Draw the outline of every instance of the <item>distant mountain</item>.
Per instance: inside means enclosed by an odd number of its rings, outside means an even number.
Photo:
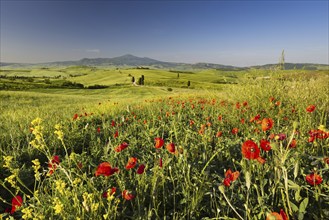
[[[228,65],[224,65],[211,63],[203,63],[189,64],[185,63],[165,62],[145,57],[139,57],[128,54],[122,56],[111,58],[84,58],[80,60],[76,61],[65,61],[42,63],[33,64],[21,63],[8,63],[0,62],[0,67],[17,68],[51,67],[84,66],[94,66],[107,67],[111,66],[116,67],[147,67],[156,68],[185,70],[192,69],[211,69],[228,70],[230,71],[247,69],[251,68],[258,69],[271,69],[275,68],[278,64],[270,64],[247,67],[237,67]],[[289,63],[285,63],[285,69],[329,69],[329,65],[319,64],[297,63],[299,64]]]
[[[323,64],[304,63],[285,63],[284,65],[284,69],[288,70],[295,69],[315,70],[320,69],[325,69],[329,70],[329,65]],[[252,66],[248,68],[261,69],[273,69],[279,66],[277,65],[279,64],[267,64],[265,65]]]

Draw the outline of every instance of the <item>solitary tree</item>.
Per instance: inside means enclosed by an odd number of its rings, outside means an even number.
[[[144,85],[144,75],[141,75],[141,85]]]
[[[284,50],[282,50],[281,56],[279,62],[279,66],[280,70],[284,70],[285,66],[284,68],[285,62],[285,57]]]
[[[189,86],[190,88],[190,84],[191,84],[189,80],[187,83],[188,88]]]

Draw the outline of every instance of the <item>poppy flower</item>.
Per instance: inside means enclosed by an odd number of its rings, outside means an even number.
[[[124,190],[122,193],[122,197],[126,200],[131,200],[135,198],[135,195],[134,195],[127,190]]]
[[[256,159],[258,158],[260,154],[260,150],[257,145],[256,143],[251,140],[246,140],[242,145],[242,153],[244,157],[250,160],[251,159]]]
[[[145,165],[143,164],[139,165],[139,166],[136,172],[138,173],[136,174],[143,174],[145,169]]]
[[[307,105],[306,111],[310,113],[312,113],[316,108],[316,106],[314,105],[309,105],[308,107]]]
[[[282,141],[286,139],[286,134],[282,133],[281,133],[275,136],[276,141],[277,140]]]
[[[263,164],[267,161],[264,159],[264,158],[259,156],[259,157],[255,159],[260,163]]]
[[[321,184],[323,180],[321,176],[315,173],[311,173],[311,174],[306,175],[306,180],[309,184],[313,186]]]
[[[113,136],[115,137],[113,138],[117,138],[119,135],[118,130],[116,130]]]
[[[133,157],[129,158],[129,159],[127,163],[125,168],[128,170],[129,169],[131,169],[135,167],[137,163],[137,158]]]
[[[164,140],[162,138],[158,137],[156,137],[155,139],[154,137],[155,143],[155,148],[159,149],[160,148],[164,145]]]
[[[238,132],[238,128],[233,128],[231,131],[232,134],[236,135]]]
[[[291,144],[290,142],[289,148],[296,148],[297,143],[296,139],[292,139]]]
[[[126,148],[128,147],[128,143],[125,142],[121,144],[115,148],[116,153],[117,152],[120,152]]]
[[[174,143],[169,143],[169,145],[168,143],[166,147],[167,149],[170,153],[175,154],[175,150],[176,152]]]
[[[21,196],[18,195],[16,196],[12,199],[12,207],[10,213],[13,214],[16,210],[18,207],[22,206],[23,201]]]
[[[114,127],[116,126],[116,122],[113,120],[112,119],[111,126]]]
[[[60,162],[60,157],[58,155],[54,155],[52,159],[48,164],[49,171],[48,174],[51,175],[53,174],[57,167],[57,166]]]
[[[111,163],[106,162],[102,162],[104,163],[99,164],[96,170],[95,175],[96,177],[100,175],[107,176],[109,176],[117,172],[119,172],[119,169],[116,167],[112,168],[110,164]]]
[[[231,183],[232,182],[233,182],[238,178],[240,173],[239,172],[239,171],[232,172],[231,169],[228,169],[225,173],[225,178],[223,182],[225,186],[229,187]]]
[[[104,192],[102,195],[103,198],[108,198],[108,197],[110,193],[110,196],[115,194],[116,190],[116,187],[112,187],[110,192],[109,194],[109,190]]]
[[[274,123],[272,119],[270,118],[264,118],[262,121],[261,126],[263,131],[265,131],[269,130],[273,127],[273,123]]]
[[[260,142],[260,147],[265,151],[270,151],[271,149],[270,142],[264,139],[263,138]]]
[[[74,120],[75,120],[79,117],[78,114],[74,114],[73,119]]]
[[[267,215],[266,220],[288,220],[288,218],[285,212],[281,209],[280,212],[281,213],[273,212]]]
[[[223,133],[222,131],[218,131],[216,134],[216,137],[221,137]]]

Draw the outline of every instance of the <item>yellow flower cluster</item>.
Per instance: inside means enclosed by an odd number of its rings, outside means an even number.
[[[10,183],[13,188],[19,189],[19,188],[16,183],[19,171],[19,169],[14,169],[13,171],[12,169],[12,174],[6,178],[5,177],[5,182],[6,182]]]
[[[52,208],[55,210],[55,214],[60,214],[63,210],[64,206],[61,201],[60,201],[58,197],[55,197],[53,203],[54,207]]]
[[[22,214],[23,212],[22,218],[25,219],[32,219],[33,217],[32,212],[33,210],[27,207],[27,208],[22,209]]]
[[[90,194],[86,192],[84,192],[83,195],[83,200],[82,204],[83,206],[86,210],[88,213],[90,210],[89,205],[90,203],[93,208],[93,194]]]
[[[32,129],[32,133],[35,137],[35,139],[30,142],[30,145],[39,150],[43,150],[45,147],[42,131],[43,131],[43,127],[41,126],[42,120],[39,118],[35,118],[31,123],[34,127],[30,129]]]
[[[37,159],[33,160],[32,161],[33,165],[32,166],[34,170],[35,175],[34,173],[34,175],[36,180],[39,181],[40,179],[40,175],[39,170],[41,166],[40,165],[40,161]]]
[[[63,181],[59,179],[60,180],[55,181],[55,183],[56,187],[55,187],[58,192],[63,195],[64,195],[64,190],[66,186],[66,183]]]
[[[60,124],[56,124],[55,127],[55,131],[54,132],[57,136],[59,140],[63,141],[64,134],[61,129],[62,129],[61,125]]]
[[[11,163],[13,159],[13,156],[3,156],[4,162],[4,163],[3,167],[6,168],[10,169],[11,167]]]

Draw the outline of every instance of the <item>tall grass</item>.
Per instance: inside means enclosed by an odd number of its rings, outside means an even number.
[[[4,130],[1,145],[0,180],[2,201],[0,212],[5,219],[10,216],[26,219],[213,219],[265,219],[275,212],[285,214],[292,219],[325,219],[329,217],[328,156],[328,137],[318,137],[310,142],[311,130],[328,134],[329,116],[328,78],[325,74],[317,77],[289,78],[289,74],[283,72],[270,75],[271,79],[255,79],[247,77],[237,85],[227,85],[221,92],[208,90],[193,94],[162,96],[139,100],[134,102],[99,102],[80,97],[75,103],[68,105],[67,100],[63,100],[63,114],[53,117],[46,114],[42,110],[32,112],[28,123],[24,121],[21,129],[14,128],[9,132]],[[248,159],[242,154],[242,145],[248,140],[253,141],[260,149],[260,158]],[[11,200],[18,195],[23,198],[22,204],[12,214],[4,212],[6,208],[12,209]],[[318,184],[311,184],[306,180],[312,173],[320,176],[323,181]],[[262,119],[273,119],[273,126],[267,130],[262,129]],[[112,168],[118,168],[118,172],[102,170],[100,165],[104,162],[108,162]],[[229,179],[230,186],[226,186],[229,170],[240,173],[236,179]],[[271,149],[267,152],[259,146],[262,139],[270,142]],[[128,161],[132,157],[137,158],[137,163],[132,169],[127,169]],[[155,138],[164,139],[164,145],[160,148],[156,148]],[[129,146],[119,152],[117,147],[126,142]],[[316,107],[312,113],[305,109],[312,104]],[[145,165],[145,172],[136,172],[141,165]],[[33,109],[33,105],[39,105],[34,102],[25,104]],[[54,105],[50,104],[46,108],[50,109]],[[101,170],[106,175],[98,175]],[[4,118],[11,116],[8,112]]]

